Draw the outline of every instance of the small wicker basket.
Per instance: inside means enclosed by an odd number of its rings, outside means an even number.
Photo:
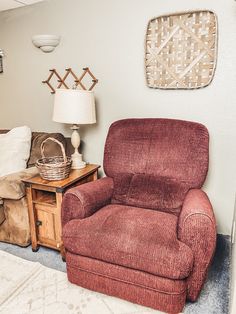
[[[65,150],[63,144],[54,138],[50,137],[49,137],[43,141],[41,145],[41,152],[42,158],[37,160],[36,162],[36,166],[38,169],[41,177],[46,180],[52,181],[57,180],[61,180],[66,178],[69,176],[71,165],[71,158],[66,156]],[[44,147],[45,143],[50,140],[60,145],[61,150],[63,156],[45,157],[44,152]]]

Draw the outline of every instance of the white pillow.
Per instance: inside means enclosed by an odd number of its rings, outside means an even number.
[[[0,134],[0,177],[6,175],[26,169],[27,161],[29,157],[31,145],[31,132],[30,128],[26,126],[21,126],[23,127],[18,127],[13,129],[5,134]]]

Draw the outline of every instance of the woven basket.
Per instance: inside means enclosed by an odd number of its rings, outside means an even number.
[[[46,180],[52,181],[57,180],[61,180],[66,178],[69,176],[71,165],[71,158],[67,157],[65,153],[65,150],[63,144],[54,138],[49,137],[41,143],[41,152],[42,158],[37,160],[36,162],[36,166],[38,169],[41,177]],[[44,147],[45,143],[50,140],[60,145],[61,150],[63,156],[45,157],[44,152]]]

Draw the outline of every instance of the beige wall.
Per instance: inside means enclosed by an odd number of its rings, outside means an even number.
[[[33,130],[58,131],[69,134],[68,127],[51,121],[53,98],[48,88],[40,82],[48,76],[48,70],[55,67],[61,72],[67,67],[71,67],[77,71],[88,65],[99,79],[99,83],[96,88],[98,125],[83,127],[82,133],[85,143],[84,152],[86,159],[91,162],[102,163],[103,146],[107,129],[111,122],[117,119],[129,117],[160,117],[177,118],[202,122],[208,127],[211,136],[210,169],[205,188],[214,206],[218,224],[218,232],[230,234],[233,210],[236,175],[236,65],[236,3],[232,0],[207,0],[203,2],[198,0],[147,0],[50,0],[31,7],[0,13],[0,46],[6,53],[4,60],[4,74],[0,75],[0,128],[7,128],[23,124],[29,125]],[[144,72],[144,40],[147,21],[153,17],[166,13],[200,8],[213,10],[217,13],[219,24],[219,47],[218,60],[215,77],[210,86],[199,90],[189,91],[167,91],[150,89],[145,85]],[[62,36],[61,44],[52,54],[46,54],[35,48],[31,43],[31,36],[40,33],[54,33]]]

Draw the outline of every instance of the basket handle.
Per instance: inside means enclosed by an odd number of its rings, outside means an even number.
[[[47,141],[50,140],[56,143],[60,146],[64,161],[65,162],[67,162],[67,157],[65,151],[65,149],[62,143],[56,139],[51,137],[49,137],[45,139],[41,144],[41,154],[43,158],[45,158],[44,151],[44,146]]]

